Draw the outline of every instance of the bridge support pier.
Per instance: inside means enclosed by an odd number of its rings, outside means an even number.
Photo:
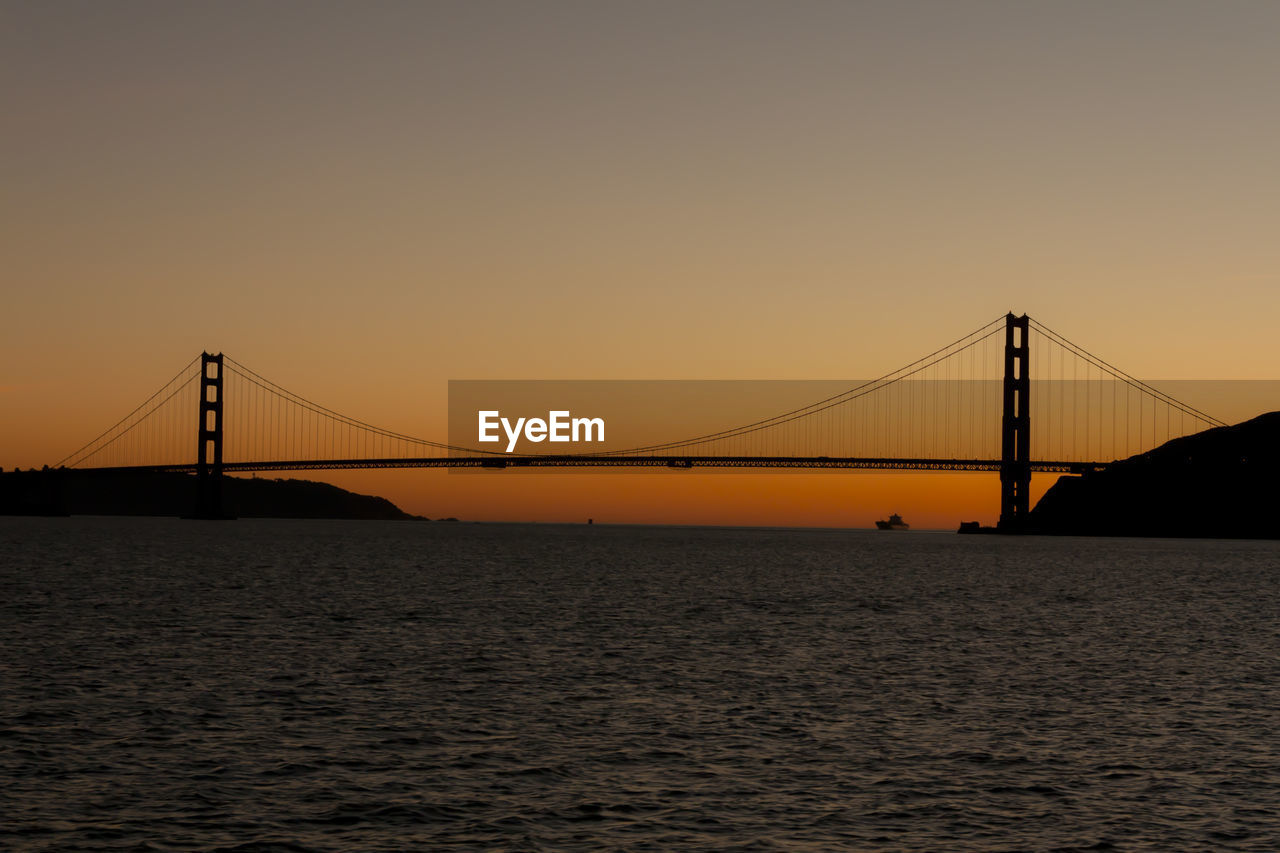
[[[1030,508],[1029,503],[1031,472],[1029,407],[1030,397],[1028,318],[1025,314],[1018,318],[1009,312],[1006,317],[1006,336],[1004,358],[1002,435],[1002,452],[1000,472],[1001,490],[1001,509],[997,530],[1008,533],[1022,532],[1026,529]]]
[[[223,357],[221,353],[215,355],[204,352],[201,357],[201,386],[199,404],[196,507],[192,517],[200,519],[227,519],[235,516],[226,512],[223,497]]]

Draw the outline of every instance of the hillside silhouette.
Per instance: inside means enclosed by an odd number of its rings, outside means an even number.
[[[1118,536],[1237,538],[1280,538],[1280,501],[1277,490],[1280,479],[1280,412],[1271,412],[1236,425],[1216,428],[1172,440],[1148,452],[1119,461],[1098,472],[1060,478],[1031,511],[1029,528],[1036,533]]]
[[[0,472],[0,514],[181,516],[190,514],[195,507],[196,483],[194,475],[152,472],[99,472],[64,469]],[[259,517],[406,520],[423,518],[403,512],[386,498],[350,492],[327,483],[306,480],[223,477],[223,500],[229,514],[244,517]]]

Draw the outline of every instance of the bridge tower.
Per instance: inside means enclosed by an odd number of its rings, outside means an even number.
[[[222,495],[223,439],[223,355],[204,352],[201,357],[201,385],[199,405],[197,472],[197,502],[194,517],[206,519],[220,519],[229,517],[224,510]]]
[[[1009,312],[1006,317],[1006,332],[1004,356],[1002,436],[1002,452],[1000,472],[1001,490],[1001,510],[997,528],[1005,532],[1019,532],[1025,525],[1030,511],[1029,502],[1031,473],[1029,404],[1030,399],[1029,348],[1029,328],[1027,314],[1017,317]]]

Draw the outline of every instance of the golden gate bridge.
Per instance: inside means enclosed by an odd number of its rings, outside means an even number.
[[[361,421],[297,395],[226,355],[201,353],[134,410],[53,467],[102,472],[182,472],[196,475],[197,516],[220,517],[222,475],[226,473],[369,468],[484,468],[602,467],[877,469],[998,472],[1001,485],[1000,529],[1014,531],[1026,523],[1032,472],[1084,473],[1223,422],[1128,374],[1028,316],[1009,313],[904,366],[820,400],[761,419],[694,436],[584,454],[514,454],[416,437]]]

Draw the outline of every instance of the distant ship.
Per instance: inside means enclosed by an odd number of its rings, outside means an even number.
[[[900,515],[895,513],[890,515],[888,520],[880,520],[876,521],[876,525],[879,530],[909,530],[909,524],[903,521]]]

